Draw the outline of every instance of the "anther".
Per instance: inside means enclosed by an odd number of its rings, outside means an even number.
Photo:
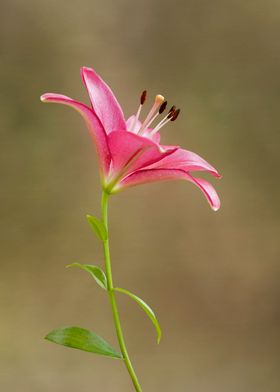
[[[178,109],[174,111],[172,116],[171,121],[175,121],[178,117],[180,112],[180,109]]]
[[[167,104],[167,101],[164,101],[160,107],[159,110],[159,114],[163,113],[166,108]]]
[[[168,114],[167,118],[170,119],[173,117],[175,110],[176,112],[176,107],[174,104],[170,109],[168,113]]]
[[[141,105],[143,105],[145,103],[147,96],[147,92],[148,91],[144,90],[141,95],[140,100]]]

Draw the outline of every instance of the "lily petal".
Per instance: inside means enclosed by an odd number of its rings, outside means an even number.
[[[142,122],[139,120],[136,121],[135,128],[133,131],[131,130],[135,122],[136,115],[132,115],[126,120],[127,130],[133,133],[137,134],[140,129],[142,125]],[[150,136],[151,131],[152,133],[153,128],[148,128],[147,130],[142,136],[149,138],[154,141],[154,142],[159,144],[160,142],[160,136],[159,132],[155,133],[154,135]]]
[[[114,190],[113,192],[116,192],[126,187],[136,186],[144,183],[155,182],[170,180],[174,180],[181,179],[189,181],[198,186],[205,196],[211,207],[216,212],[220,207],[220,200],[218,195],[213,186],[208,182],[203,179],[194,178],[194,177],[182,170],[178,169],[146,169],[137,171],[131,174],[122,180]]]
[[[139,119],[135,122],[136,117],[135,115],[131,115],[126,121],[127,130],[133,133],[135,133],[137,134],[142,124],[140,120]],[[135,129],[133,131],[132,128],[135,123]]]
[[[175,151],[178,147],[170,147],[166,149],[160,148],[162,147],[149,139],[135,134],[131,132],[123,131],[118,131],[108,134],[108,143],[111,154],[112,161],[111,164],[111,176],[114,177],[124,176],[137,170],[141,169],[158,161]]]
[[[201,157],[195,153],[187,150],[182,149],[178,149],[170,155],[166,157],[160,161],[155,163],[148,168],[151,169],[181,169],[186,172],[195,171],[206,171],[218,178],[221,177],[217,170],[211,165]]]
[[[110,88],[93,69],[85,67],[81,67],[81,73],[82,79],[87,89],[89,95],[93,110],[99,119],[103,126],[107,134],[113,131],[120,130],[126,130],[126,125],[123,113],[121,108],[115,96]]]
[[[148,128],[146,132],[142,135],[145,137],[147,137],[154,141],[155,143],[159,144],[160,142],[160,133],[158,132],[154,134],[151,137],[151,131],[153,130],[152,128]]]
[[[213,210],[216,211],[220,208],[221,203],[218,195],[215,189],[212,185],[212,184],[205,180],[200,178],[196,178],[190,175],[189,176],[189,181],[193,182],[196,186],[197,185],[204,194],[210,205]]]
[[[41,96],[41,102],[50,102],[63,104],[71,107],[79,112],[83,117],[94,140],[101,167],[101,172],[104,176],[108,172],[110,163],[110,154],[107,141],[107,136],[102,125],[97,117],[91,109],[85,105],[71,98],[64,95],[52,93],[46,93]]]

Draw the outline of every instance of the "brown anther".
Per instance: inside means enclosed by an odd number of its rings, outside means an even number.
[[[166,109],[167,103],[167,101],[164,101],[160,107],[159,110],[159,114],[164,113],[162,112]]]
[[[178,109],[174,111],[172,116],[171,121],[175,121],[179,115],[180,111],[180,109]]]
[[[147,95],[147,91],[145,90],[144,90],[141,95],[140,100],[141,105],[143,105],[145,103]]]
[[[173,115],[176,109],[176,107],[174,104],[170,109],[168,113],[169,113],[167,118],[170,119]]]

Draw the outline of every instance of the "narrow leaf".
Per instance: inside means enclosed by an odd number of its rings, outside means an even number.
[[[95,232],[100,240],[104,241],[107,240],[108,236],[107,234],[107,230],[103,222],[95,217],[91,215],[86,215],[86,217],[91,227]]]
[[[86,271],[92,276],[100,287],[106,290],[107,290],[107,279],[106,275],[100,267],[94,265],[75,263],[65,266],[68,267],[77,267]]]
[[[97,354],[119,359],[123,359],[122,355],[113,348],[104,340],[99,336],[92,332],[83,328],[77,327],[68,327],[56,329],[49,333],[45,338],[46,339],[57,344]]]
[[[127,295],[136,301],[140,307],[144,310],[154,325],[157,333],[157,343],[159,344],[161,339],[162,331],[161,333],[161,328],[153,310],[140,298],[128,291],[124,289],[120,288],[115,288],[114,290],[122,293]]]

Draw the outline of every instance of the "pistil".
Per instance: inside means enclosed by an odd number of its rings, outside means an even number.
[[[158,115],[162,114],[165,109],[167,105],[167,101],[164,101],[161,105],[158,111],[151,119],[145,127],[145,129],[149,128],[149,127],[154,121],[158,116]]]
[[[161,95],[156,95],[154,103],[151,109],[141,127],[138,132],[139,135],[142,135],[149,124],[150,125],[153,120],[157,117],[158,113],[157,112],[155,116],[155,113],[158,109],[164,102],[164,97]]]

